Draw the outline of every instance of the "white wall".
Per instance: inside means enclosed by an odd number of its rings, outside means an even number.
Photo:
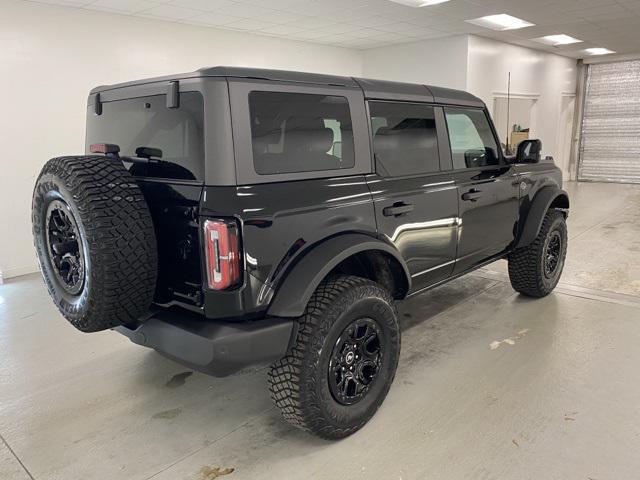
[[[434,85],[460,89],[466,89],[468,43],[467,36],[461,35],[373,49],[364,51],[364,57],[363,72],[365,77],[396,81],[400,81]]]
[[[63,154],[83,153],[86,96],[93,86],[153,76],[194,70],[204,66],[235,65],[289,69],[348,75],[362,75],[362,54],[357,51],[199,27],[26,2],[0,0],[0,89],[1,95],[0,136],[2,148],[0,160],[0,270],[5,278],[34,271],[36,267],[30,229],[30,205],[32,188],[40,168],[49,158]]]
[[[517,96],[537,96],[532,121],[530,138],[540,138],[543,143],[543,153],[549,155],[557,155],[561,149],[562,138],[559,132],[563,131],[560,125],[560,117],[563,94],[576,94],[577,60],[530,49],[476,36],[469,36],[467,90],[485,101],[490,110],[493,109],[495,94],[506,94],[508,85],[508,73],[511,72],[511,93]],[[501,138],[503,129],[501,125]]]

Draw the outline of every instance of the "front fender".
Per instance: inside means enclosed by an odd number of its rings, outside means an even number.
[[[528,245],[534,241],[538,234],[547,211],[553,206],[565,209],[569,209],[569,198],[567,192],[555,186],[547,186],[540,189],[529,206],[521,228],[515,248],[520,248]]]
[[[404,261],[398,251],[391,246],[379,240],[363,234],[353,233],[336,236],[320,243],[311,249],[293,268],[286,276],[276,293],[268,311],[268,316],[281,317],[297,317],[302,315],[311,296],[318,286],[331,270],[344,260],[357,253],[365,251],[381,251],[389,254],[396,258],[402,267],[406,276],[409,288],[411,284],[411,277]]]

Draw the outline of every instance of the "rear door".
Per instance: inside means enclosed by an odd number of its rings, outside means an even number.
[[[205,177],[204,99],[199,81],[193,80],[180,82],[180,100],[178,108],[167,107],[167,82],[112,90],[100,93],[101,111],[96,115],[94,105],[89,104],[87,115],[86,152],[93,143],[111,143],[119,146],[123,163],[136,180],[143,193],[153,219],[158,251],[158,275],[154,302],[165,304],[175,301],[194,307],[200,306],[201,282],[199,236],[197,214]],[[154,161],[130,161],[131,157],[139,157],[140,148],[156,148]]]
[[[370,101],[368,105],[372,134],[376,173],[367,177],[374,201],[378,231],[399,250],[405,260],[411,274],[413,292],[447,278],[451,273],[456,253],[458,208],[456,187],[445,160],[441,161],[440,148],[449,148],[445,137],[438,138],[437,122],[444,124],[441,108],[426,104],[384,101]]]
[[[375,236],[376,226],[371,197],[365,178],[371,171],[371,163],[364,97],[361,89],[354,83],[343,85],[322,85],[229,78],[238,184],[236,214],[242,222],[243,244],[248,275],[266,285],[258,294],[264,306],[290,266],[302,255],[326,238],[346,232],[360,232]],[[209,197],[206,202],[215,208],[214,202]]]
[[[460,228],[456,262],[454,274],[461,273],[505,251],[514,239],[517,229],[519,185],[514,168],[504,162],[495,134],[488,116],[484,109],[463,107],[444,107],[447,123],[454,171],[453,174],[457,190],[459,204]]]

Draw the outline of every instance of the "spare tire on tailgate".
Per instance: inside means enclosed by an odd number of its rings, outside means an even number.
[[[149,307],[153,299],[157,274],[157,246],[152,219],[144,197],[133,177],[119,159],[102,156],[74,156],[50,159],[44,166],[35,185],[32,204],[32,215],[34,242],[41,270],[49,293],[63,316],[78,329],[85,332],[99,331],[122,325],[133,324]]]

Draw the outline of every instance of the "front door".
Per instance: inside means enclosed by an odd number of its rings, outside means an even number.
[[[452,107],[445,107],[445,112],[448,128],[454,172],[453,173],[458,195],[460,223],[458,244],[454,274],[461,273],[505,251],[513,242],[517,230],[519,187],[517,176],[512,167],[504,162],[493,130],[487,114],[483,109]]]
[[[450,171],[441,170],[438,137],[436,127],[436,108],[427,104],[380,102],[369,102],[376,173],[367,177],[374,202],[378,232],[395,245],[404,258],[412,278],[412,292],[424,288],[448,277],[452,271],[456,253],[458,212],[457,189]]]

